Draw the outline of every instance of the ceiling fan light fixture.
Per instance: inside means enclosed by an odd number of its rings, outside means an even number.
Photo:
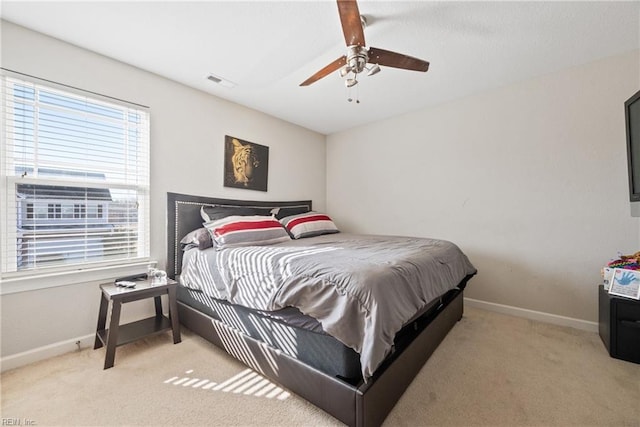
[[[345,66],[340,69],[339,72],[340,76],[344,78],[351,70],[351,68],[350,67],[345,65]]]
[[[345,86],[349,88],[354,86],[359,83],[358,82],[355,78],[349,78],[345,80]]]
[[[378,64],[374,64],[368,71],[367,75],[370,76],[372,76],[380,72],[381,70]]]

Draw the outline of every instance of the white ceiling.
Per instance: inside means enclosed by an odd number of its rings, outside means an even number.
[[[0,15],[5,19],[221,97],[325,134],[329,134],[380,119],[439,104],[493,88],[640,48],[640,2],[512,2],[358,1],[360,11],[370,22],[365,30],[367,45],[411,55],[431,62],[430,71],[423,73],[386,68],[375,76],[361,78],[357,89],[361,104],[347,102],[347,90],[336,72],[308,87],[299,87],[300,83],[346,51],[335,1],[251,1],[150,2],[142,1],[98,2],[15,2],[3,0]],[[238,84],[235,88],[224,88],[205,79],[210,72]]]

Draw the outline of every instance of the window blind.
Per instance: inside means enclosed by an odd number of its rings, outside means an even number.
[[[2,79],[2,184],[4,188],[2,200],[2,275],[7,275],[69,269],[75,270],[90,266],[138,261],[149,257],[149,112],[139,106],[103,99],[97,95],[4,75]]]

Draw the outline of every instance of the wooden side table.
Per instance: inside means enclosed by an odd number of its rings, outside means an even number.
[[[105,283],[100,285],[101,297],[94,349],[106,346],[106,353],[104,369],[114,367],[115,347],[172,329],[174,345],[181,342],[176,296],[177,288],[177,282],[168,278],[164,284],[153,284],[149,278],[141,281],[136,281],[136,288],[117,287],[114,283]],[[155,316],[123,325],[119,325],[122,304],[143,299],[154,297],[155,303]],[[163,315],[161,297],[164,293],[168,295],[169,307],[169,318]],[[112,302],[112,311],[108,329],[105,329],[109,302]]]

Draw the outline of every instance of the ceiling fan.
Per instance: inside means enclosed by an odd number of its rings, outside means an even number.
[[[368,75],[373,75],[380,71],[380,65],[402,69],[425,72],[429,69],[429,62],[406,55],[373,47],[366,47],[363,29],[366,24],[366,19],[360,13],[356,0],[337,0],[338,9],[347,48],[347,53],[326,66],[300,84],[300,86],[307,86],[317,81],[331,73],[339,69],[341,77],[346,77],[345,83],[348,88],[358,84],[357,75],[366,70]],[[369,69],[366,64],[373,64]],[[350,73],[354,73],[352,77],[348,77]]]

